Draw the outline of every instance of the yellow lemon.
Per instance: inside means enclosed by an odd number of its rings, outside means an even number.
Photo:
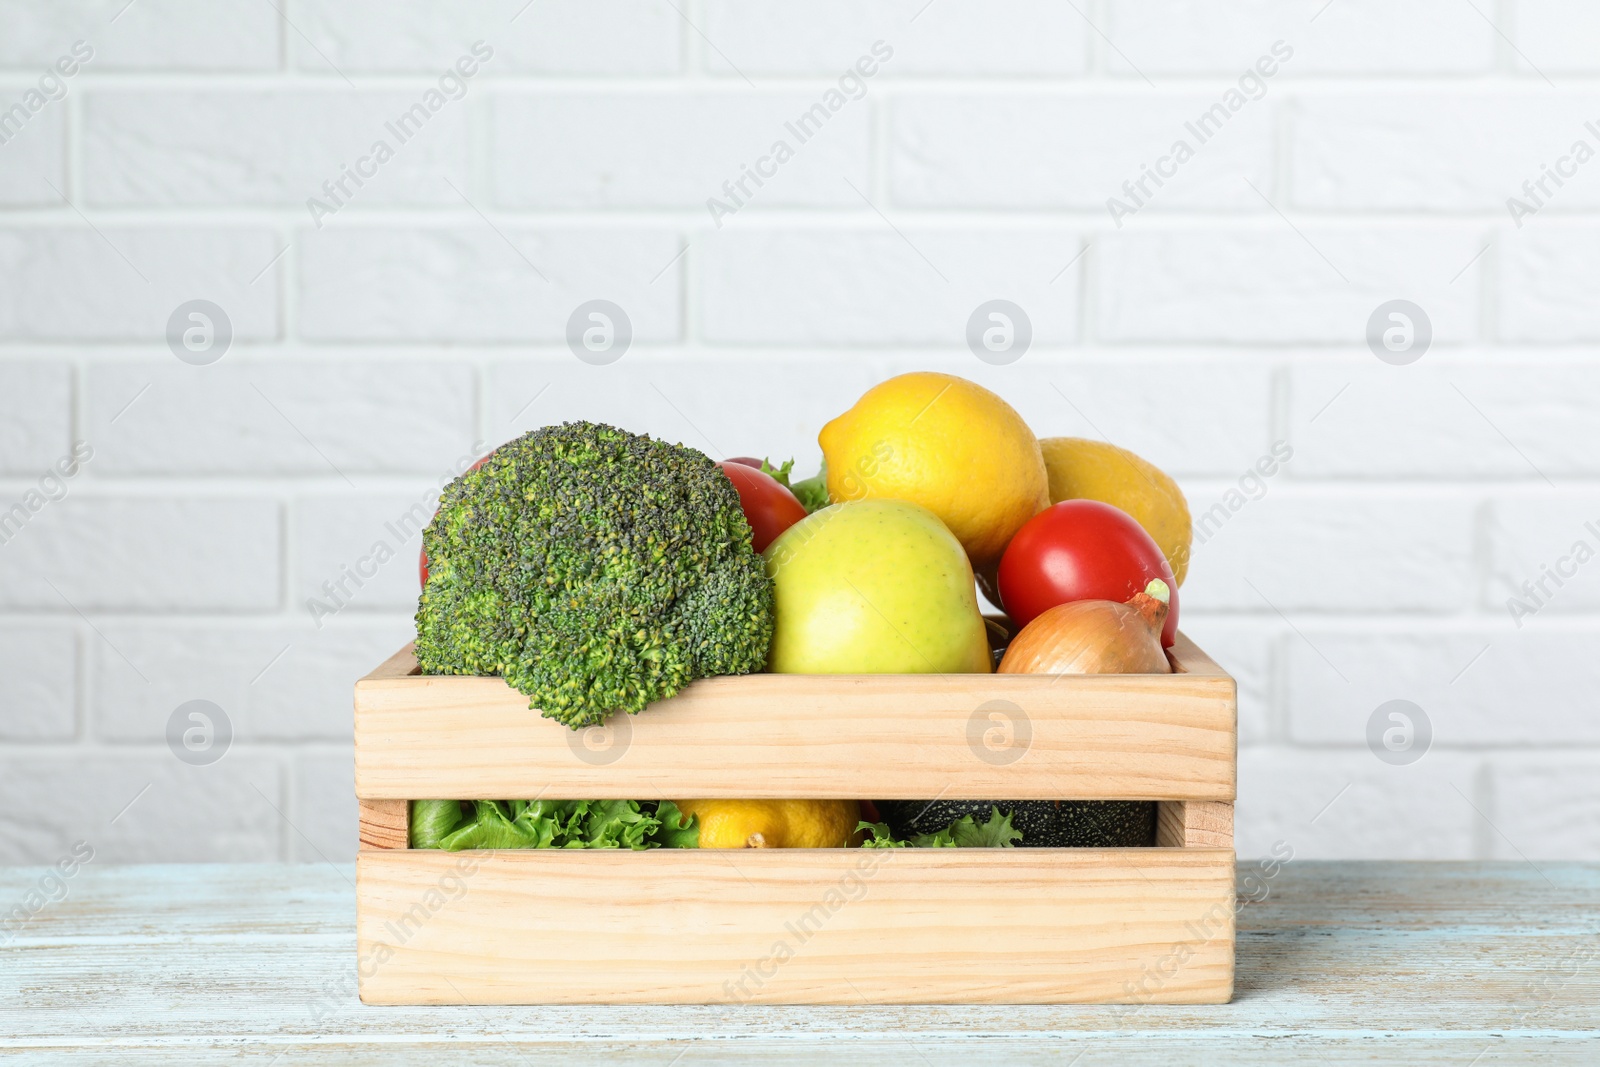
[[[1090,499],[1114,505],[1138,521],[1165,555],[1180,586],[1186,577],[1192,541],[1191,516],[1183,493],[1170,476],[1132,452],[1104,442],[1067,437],[1042,438],[1040,444],[1048,474],[1050,503],[1071,499]]]
[[[1049,504],[1046,470],[1036,437],[1015,410],[999,396],[966,379],[931,371],[899,375],[872,388],[848,411],[827,423],[818,437],[826,461],[829,496],[835,502],[882,498],[912,501],[930,510],[955,534],[977,570],[993,569],[1016,530]]]
[[[860,820],[860,804],[854,800],[751,800],[702,799],[674,801],[681,811],[697,817],[700,828],[699,848],[834,848],[848,845]]]

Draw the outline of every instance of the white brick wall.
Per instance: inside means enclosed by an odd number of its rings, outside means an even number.
[[[483,443],[563,418],[600,418],[706,449],[817,461],[816,430],[876,380],[915,367],[959,372],[1005,394],[1041,433],[1109,436],[1178,474],[1207,530],[1184,592],[1185,626],[1240,678],[1240,853],[1291,841],[1298,856],[1600,858],[1600,739],[1591,648],[1600,631],[1600,562],[1577,562],[1576,541],[1600,553],[1600,364],[1600,162],[1562,163],[1580,137],[1600,151],[1600,16],[1580,0],[1237,0],[1003,0],[537,0],[280,0],[0,0],[0,474],[0,862],[50,861],[82,836],[110,861],[347,858],[353,848],[348,687],[408,634],[416,538],[395,525]],[[1018,363],[994,368],[965,350],[966,318],[994,297],[1026,308],[1034,344]],[[626,308],[634,343],[613,366],[581,364],[564,345],[569,315],[597,297]],[[1417,702],[1433,724],[1432,750],[1409,767],[1380,762],[1365,743],[1369,716],[1393,698]],[[1364,343],[1368,316],[1397,297],[1421,304],[1434,345],[1414,366],[1382,364]],[[223,707],[235,736],[221,763],[191,767],[167,748],[168,718],[190,699]],[[223,307],[234,339],[215,365],[180,363],[165,339],[175,309],[198,298]],[[1126,218],[1107,210],[1233,89],[1239,109]],[[838,111],[719,221],[706,206],[793,134],[784,125],[842,89]],[[402,145],[387,126],[433,91],[440,106]],[[1264,484],[1240,480],[1279,440],[1294,456]],[[494,51],[465,82],[439,78],[480,40]],[[1544,177],[1538,210],[1519,225],[1505,202]],[[339,611],[314,620],[305,601],[343,580]],[[69,478],[48,474],[77,440],[94,449]],[[1539,581],[1536,618],[1514,618],[1506,601]],[[79,40],[93,53],[69,79],[48,76]],[[358,589],[344,576],[381,546],[386,560]],[[1283,41],[1272,75],[1240,79]],[[395,151],[355,184],[381,138]],[[882,41],[871,77],[845,76]]]

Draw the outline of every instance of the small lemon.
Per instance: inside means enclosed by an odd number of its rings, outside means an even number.
[[[1108,443],[1080,438],[1054,437],[1039,441],[1048,473],[1049,494],[1052,505],[1068,499],[1092,499],[1120,508],[1141,524],[1167,558],[1177,584],[1183,584],[1189,563],[1192,538],[1191,516],[1183,492],[1170,476],[1134,453]]]
[[[700,827],[699,848],[836,848],[848,845],[860,820],[860,806],[856,800],[751,800],[702,799],[674,801],[683,813],[696,816]]]
[[[825,425],[818,437],[826,462],[829,495],[834,502],[881,498],[911,501],[929,509],[955,534],[977,570],[995,567],[1011,537],[1026,521],[1049,505],[1047,475],[1037,439],[1018,413],[998,395],[960,377],[932,372],[914,372],[894,377],[868,390],[851,409]]]

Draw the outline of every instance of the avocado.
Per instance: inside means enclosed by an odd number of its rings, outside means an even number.
[[[1156,805],[1152,802],[1091,801],[1052,801],[880,800],[875,802],[884,821],[897,838],[937,832],[969,813],[981,822],[997,806],[1003,814],[1011,814],[1013,826],[1024,834],[1015,847],[1153,847],[1156,840]]]

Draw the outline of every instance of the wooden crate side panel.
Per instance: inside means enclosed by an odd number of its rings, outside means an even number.
[[[1174,646],[1167,652],[1177,671],[1199,677],[1228,677],[1225,671],[1181,631],[1176,636]],[[366,681],[391,681],[416,675],[415,642],[409,642],[361,680]],[[1002,623],[1006,625],[1005,616],[986,616]]]
[[[409,847],[409,802],[405,800],[358,800],[358,823],[359,845],[360,849],[405,849]]]
[[[1233,807],[1232,803],[1201,801],[1176,801],[1159,803],[1157,817],[1157,846],[1172,848],[1234,848],[1233,831]]]
[[[365,681],[356,687],[356,794],[367,799],[689,797],[922,797],[1030,799],[1233,800],[1235,785],[1235,696],[1232,678],[1183,676],[756,676],[704,680],[635,717],[616,716],[606,725],[577,733],[539,716],[499,679],[420,677]]]
[[[1234,936],[1233,854],[1225,850],[1036,850],[755,850],[714,855],[696,850],[639,853],[366,851],[357,856],[358,958],[362,1000],[373,1004],[532,1003],[1224,1003],[1232,996]]]

